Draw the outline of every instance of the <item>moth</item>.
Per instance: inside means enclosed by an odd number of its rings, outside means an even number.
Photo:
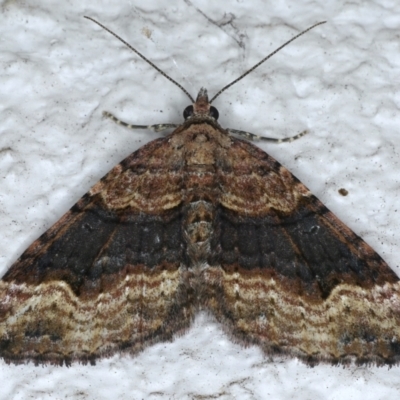
[[[203,310],[214,316],[236,342],[259,345],[266,354],[297,357],[312,366],[322,361],[333,364],[397,364],[400,359],[400,280],[379,255],[340,221],[288,170],[247,140],[289,141],[301,136],[280,140],[263,138],[251,133],[221,127],[218,122],[218,111],[211,104],[216,97],[256,68],[286,45],[323,22],[316,24],[297,35],[209,99],[206,89],[201,89],[195,101],[186,90],[118,36],[90,17],[86,17],[114,35],[138,55],[182,90],[193,102],[184,111],[184,123],[147,126],[125,124],[109,113],[108,117],[131,128],[158,131],[174,127],[171,133],[142,147],[116,166],[97,183],[53,226],[33,243],[8,270],[0,282],[0,355],[6,362],[69,365],[74,361],[94,364],[96,359],[120,352],[135,353],[154,343],[169,340],[188,329],[197,312]]]

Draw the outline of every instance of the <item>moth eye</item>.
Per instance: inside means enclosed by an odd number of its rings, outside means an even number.
[[[189,118],[189,117],[193,115],[193,105],[189,105],[191,106],[187,106],[184,111],[183,114],[185,120]]]
[[[216,120],[218,120],[219,114],[218,110],[215,107],[211,106],[209,111],[209,115],[215,119]]]

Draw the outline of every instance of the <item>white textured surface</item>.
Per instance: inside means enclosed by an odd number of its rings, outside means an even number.
[[[212,2],[204,0],[189,0],[109,2],[56,1],[42,0],[39,5],[28,6],[28,2],[7,2],[2,5],[0,29],[0,119],[0,275],[4,272],[28,245],[56,221],[102,176],[115,164],[143,144],[155,138],[157,134],[130,132],[101,117],[102,110],[108,110],[128,121],[140,124],[182,121],[181,114],[188,101],[185,95],[108,34],[82,16],[89,15],[98,19],[130,42],[196,96],[201,85],[207,87],[211,95],[299,31],[318,21],[329,21],[286,48],[215,101],[222,126],[283,138],[308,128],[311,134],[291,144],[260,146],[284,164],[300,179],[339,217],[378,251],[400,275],[400,212],[399,208],[400,96],[400,5],[399,1],[258,1]],[[311,369],[296,360],[267,360],[256,347],[245,349],[232,343],[214,322],[200,315],[192,329],[180,339],[151,347],[136,357],[118,356],[100,362],[94,367],[75,365],[69,368],[0,365],[0,399],[122,399],[190,399],[194,398],[233,399],[397,399],[400,391],[400,368],[338,368],[322,365]],[[342,186],[350,192],[346,198],[337,193]]]

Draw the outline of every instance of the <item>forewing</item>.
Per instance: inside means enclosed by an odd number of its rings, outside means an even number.
[[[268,155],[249,143],[234,138],[218,170],[222,195],[215,236],[206,278],[215,295],[209,294],[208,304],[221,322],[230,327],[231,332],[240,342],[260,344],[266,352],[295,355],[312,364],[321,360],[333,363],[345,363],[354,358],[359,363],[392,364],[400,361],[400,287],[398,277],[374,250],[340,221],[293,175]]]
[[[171,149],[168,139],[164,138],[152,142],[138,150],[113,169],[98,183],[52,227],[31,245],[11,267],[0,282],[0,354],[6,361],[21,362],[28,360],[61,364],[73,361],[92,362],[99,356],[112,354],[120,349],[134,352],[155,341],[171,338],[175,332],[188,326],[190,317],[188,309],[183,313],[182,309],[186,300],[186,294],[181,283],[181,266],[185,264],[186,251],[182,237],[181,182],[179,171],[181,167],[180,153]]]

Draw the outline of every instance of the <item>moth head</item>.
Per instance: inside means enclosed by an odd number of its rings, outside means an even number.
[[[184,119],[187,120],[193,116],[208,117],[218,121],[219,114],[218,110],[213,106],[211,106],[208,97],[207,91],[205,88],[201,88],[199,92],[195,102],[191,105],[186,107],[183,113]]]

